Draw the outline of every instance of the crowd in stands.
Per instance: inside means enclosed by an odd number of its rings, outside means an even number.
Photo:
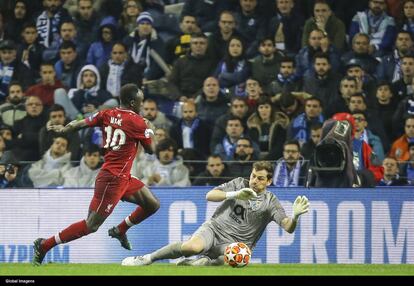
[[[102,129],[88,128],[63,136],[47,129],[50,124],[63,124],[92,115],[97,111],[118,106],[120,87],[127,83],[135,83],[143,89],[145,96],[141,115],[153,123],[157,140],[156,153],[151,155],[139,151],[131,172],[149,186],[196,186],[217,185],[233,177],[248,177],[254,160],[268,160],[274,162],[273,185],[280,187],[305,186],[309,164],[314,148],[321,140],[323,123],[330,118],[350,121],[353,129],[352,149],[354,169],[370,172],[378,186],[414,185],[414,0],[219,0],[213,1],[175,0],[0,0],[0,187],[93,187],[95,178],[103,160]]]

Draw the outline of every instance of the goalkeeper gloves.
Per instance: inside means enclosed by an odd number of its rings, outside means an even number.
[[[293,218],[296,222],[299,218],[299,216],[309,211],[309,202],[306,196],[298,196],[295,200],[293,204]]]
[[[257,197],[257,195],[255,191],[250,188],[244,188],[238,191],[226,192],[226,199],[237,198],[235,199],[245,200],[249,200],[249,199]]]

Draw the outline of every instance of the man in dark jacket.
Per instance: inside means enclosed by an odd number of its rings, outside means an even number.
[[[207,160],[206,170],[198,174],[193,182],[193,186],[217,186],[222,184],[226,182],[233,177],[229,170],[223,162],[220,156],[216,155],[210,155]]]

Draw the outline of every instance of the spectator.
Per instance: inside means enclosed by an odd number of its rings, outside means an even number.
[[[13,127],[16,121],[22,119],[26,116],[26,112],[24,102],[25,99],[22,87],[18,82],[12,82],[9,86],[9,90],[8,95],[6,99],[6,102],[0,105],[0,118],[1,122],[11,127]]]
[[[91,145],[90,147],[85,149],[84,152],[82,159],[81,157],[80,165],[76,167],[73,167],[63,172],[63,187],[70,188],[93,188],[95,184],[95,180],[100,168],[100,164],[101,158],[100,151],[99,147],[95,145]]]
[[[59,49],[59,54],[60,58],[55,64],[56,78],[61,81],[65,88],[76,88],[76,79],[83,65],[83,62],[78,55],[76,50],[76,46],[73,42],[69,41],[63,41]]]
[[[57,89],[63,89],[64,87],[61,81],[56,78],[56,74],[54,64],[51,62],[43,62],[40,66],[40,75],[41,79],[39,83],[31,86],[26,90],[26,96],[38,96],[41,100],[44,106],[48,108],[54,104],[54,94]]]
[[[189,14],[187,15],[182,15],[179,26],[181,31],[179,35],[173,36],[166,44],[166,62],[171,65],[179,58],[186,55],[190,50],[191,35],[194,33],[197,33],[201,31],[197,24],[197,21],[194,15]]]
[[[248,108],[247,103],[245,99],[241,97],[233,97],[231,100],[230,110],[225,114],[224,114],[217,119],[214,126],[213,131],[212,137],[210,143],[210,149],[213,153],[215,146],[220,142],[221,142],[226,133],[226,128],[227,122],[230,117],[235,117],[241,120],[243,126],[247,128]]]
[[[329,39],[333,46],[340,51],[344,50],[345,44],[345,26],[342,20],[336,17],[331,10],[330,6],[326,0],[316,0],[314,3],[313,14],[314,16],[306,20],[303,30],[302,39],[302,47],[306,46],[311,31],[315,29],[319,29],[324,32]]]
[[[44,9],[40,15],[36,19],[36,25],[39,37],[39,43],[43,45],[46,49],[51,46],[53,42],[58,42],[60,39],[59,32],[59,28],[62,22],[66,20],[70,19],[70,15],[66,9],[62,7],[62,0],[57,0],[53,1],[43,1],[43,7]]]
[[[406,31],[399,31],[396,37],[393,51],[390,53],[382,57],[379,66],[378,64],[377,77],[380,80],[385,80],[393,83],[401,79],[402,75],[401,66],[401,61],[402,57],[411,53],[414,51],[414,44],[412,36],[413,35]]]
[[[252,169],[253,161],[260,159],[255,152],[253,146],[253,141],[247,137],[241,137],[236,142],[235,151],[231,162],[228,163],[229,169],[232,175],[236,177],[241,177],[248,178]]]
[[[49,117],[47,123],[40,129],[38,138],[39,142],[39,154],[44,154],[50,147],[53,143],[54,139],[60,134],[52,130],[48,130],[48,127],[52,125],[65,125],[69,122],[66,118],[65,110],[60,104],[56,104],[51,106],[49,110],[48,109]],[[78,132],[72,132],[65,135],[68,139],[69,143],[68,148],[71,154],[71,159],[75,161],[80,159],[80,140]]]
[[[159,128],[163,128],[167,130],[168,133],[170,129],[172,125],[172,121],[168,119],[165,114],[158,109],[158,106],[156,101],[152,99],[148,98],[144,100],[143,105],[142,112],[143,110],[143,117],[144,117],[152,123],[157,129]]]
[[[262,96],[268,96],[263,93],[263,92],[262,88],[258,80],[252,77],[250,77],[246,80],[245,87],[245,94],[248,107],[248,114],[249,114],[253,113],[256,109],[258,101]]]
[[[13,129],[7,125],[1,124],[0,127],[0,136],[3,140],[5,145],[5,149],[3,150],[11,150],[14,145],[13,138]]]
[[[235,36],[242,37],[240,33],[236,29],[236,22],[233,12],[225,10],[221,12],[219,16],[218,27],[219,29],[211,33],[208,39],[208,54],[213,57],[216,62],[224,58],[229,41],[231,37]]]
[[[94,65],[99,69],[111,58],[111,52],[115,41],[117,37],[117,31],[116,20],[112,16],[108,16],[103,18],[100,24],[99,28],[97,32],[97,40],[91,44],[87,53],[86,59],[86,63]]]
[[[395,158],[387,157],[383,160],[383,161],[382,165],[384,169],[384,173],[383,177],[378,184],[378,186],[404,186],[408,185],[408,182],[406,178],[404,178],[400,177],[399,173],[399,169],[397,160]]]
[[[28,11],[26,0],[17,0],[13,2],[13,6],[14,4],[12,16],[7,19],[7,24],[4,32],[7,38],[12,40],[18,44],[21,40],[20,36],[21,36],[24,24],[31,18],[30,11]]]
[[[211,135],[210,132],[211,132],[207,124],[202,120],[198,116],[195,103],[188,101],[183,104],[182,109],[182,118],[173,125],[170,131],[170,137],[176,141],[179,153],[181,149],[191,149],[195,152],[197,159],[205,159],[209,154],[209,139]]]
[[[78,0],[76,9],[73,18],[75,25],[77,29],[77,33],[78,39],[81,39],[85,46],[89,47],[97,38],[99,27],[101,17],[99,13],[95,10],[93,6],[96,1],[90,0]]]
[[[340,60],[339,53],[336,48],[332,46],[327,36],[319,29],[315,29],[310,32],[308,41],[307,45],[302,48],[295,57],[296,59],[296,73],[300,76],[302,76],[310,70],[312,69],[314,56],[316,53],[321,52],[327,54],[329,58],[329,62],[333,71],[339,71],[340,65]]]
[[[368,124],[366,119],[366,115],[363,111],[355,110],[351,113],[355,121],[355,130],[354,135],[355,139],[363,140],[370,145],[378,159],[381,163],[385,157],[383,145],[380,138],[376,135],[368,128]]]
[[[265,87],[265,92],[272,95],[272,102],[276,102],[279,98],[279,94],[284,92],[301,91],[303,86],[303,81],[301,76],[296,73],[296,64],[294,58],[290,57],[285,57],[280,60],[280,67],[278,72],[274,77],[268,88]]]
[[[228,181],[228,179],[232,178],[233,176],[223,162],[220,156],[216,155],[210,155],[207,159],[206,171],[205,170],[197,175],[193,183],[194,186],[217,186],[222,184]]]
[[[197,23],[203,32],[213,32],[217,21],[216,19],[217,15],[220,15],[221,11],[229,8],[229,1],[207,1],[191,0],[187,0],[184,4],[181,14],[182,15],[194,14],[197,19]]]
[[[301,148],[301,154],[306,161],[310,161],[311,159],[316,146],[321,140],[322,136],[322,124],[320,123],[316,123],[311,125],[310,130],[310,138]]]
[[[225,133],[224,135],[215,146],[212,153],[220,156],[224,161],[233,159],[237,141],[243,135],[244,131],[244,127],[243,127],[241,119],[233,115],[228,117],[226,123]]]
[[[220,87],[223,93],[237,96],[241,96],[244,94],[245,82],[251,71],[250,63],[247,60],[245,56],[245,47],[242,39],[234,36],[229,40],[229,44],[224,57],[219,63],[215,72],[215,77],[217,77],[219,81]]]
[[[322,112],[322,105],[320,100],[316,98],[309,98],[305,100],[305,112],[299,115],[292,120],[288,127],[287,132],[287,140],[293,139],[297,140],[301,146],[310,139],[310,126],[315,123],[320,122],[318,123],[323,123],[324,119]]]
[[[326,108],[325,114],[329,117],[336,113],[345,112],[349,112],[349,108],[348,108],[351,96],[357,92],[357,85],[358,83],[355,77],[345,76],[341,80],[339,86],[339,95],[337,92],[332,99],[331,103]]]
[[[401,18],[398,24],[398,30],[401,30],[406,31],[413,35],[414,35],[414,28],[412,24],[414,20],[414,1],[412,0],[406,0],[402,1],[403,2],[402,11],[402,20]]]
[[[311,98],[312,96],[308,94],[303,93],[291,92],[283,92],[280,96],[277,102],[277,104],[279,107],[280,111],[284,113],[289,118],[289,122],[290,122],[299,115],[304,112],[305,108],[305,102],[307,98]]]
[[[410,115],[406,117],[405,122],[405,133],[400,137],[393,142],[389,154],[389,156],[398,160],[399,161],[407,161],[409,158],[409,152],[408,144],[412,142],[414,142],[414,115]]]
[[[376,98],[377,98],[376,104],[373,107],[378,115],[378,117],[381,121],[384,130],[386,134],[388,134],[389,139],[395,139],[393,135],[395,129],[398,129],[398,125],[403,125],[403,118],[399,119],[400,120],[397,124],[393,124],[393,114],[403,115],[406,113],[403,111],[404,107],[398,105],[398,103],[391,90],[391,85],[389,82],[381,81],[377,84]],[[388,143],[388,146],[384,146],[384,151],[387,153],[390,147]],[[407,99],[402,101],[410,100],[411,99]],[[403,128],[401,126],[401,131]],[[401,122],[401,124],[398,123]]]
[[[190,98],[195,98],[201,91],[203,85],[203,81],[214,71],[215,62],[206,55],[207,47],[207,38],[202,32],[191,36],[190,53],[187,55],[178,59],[174,64],[171,73],[168,78],[170,91],[170,95],[169,96],[171,100],[179,100],[184,102]]]
[[[300,152],[300,146],[298,140],[289,140],[284,143],[283,150],[283,157],[276,162],[275,169],[273,176],[273,185],[277,187],[293,187],[304,186],[306,178],[307,170],[307,165],[301,157]]]
[[[71,155],[67,148],[68,146],[68,139],[64,137],[55,137],[54,141],[48,151],[43,154],[42,159],[32,164],[28,170],[28,175],[33,184],[34,188],[49,187],[53,187],[60,186],[63,182],[63,173],[65,173],[71,168],[70,161],[70,157]]]
[[[370,106],[374,105],[375,100],[375,94],[376,88],[375,79],[365,72],[361,63],[357,60],[351,60],[345,65],[346,71],[346,75],[350,77],[355,77],[357,84],[356,92],[364,94],[365,100]]]
[[[245,53],[247,58],[251,58],[257,55],[258,48],[259,44],[259,40],[265,36],[267,23],[265,17],[259,14],[258,5],[258,0],[239,0],[239,5],[237,8],[235,15],[237,26],[237,30],[241,35],[248,45],[245,48]]]
[[[263,97],[259,99],[255,112],[247,119],[248,132],[249,136],[253,141],[258,142],[260,149],[260,159],[265,160],[269,160],[281,157],[284,143],[286,139],[286,129],[289,123],[289,118],[284,113],[275,111],[269,98]]]
[[[123,29],[126,34],[128,34],[132,33],[136,30],[137,24],[136,20],[140,13],[143,12],[143,8],[140,0],[128,0],[126,1],[122,1],[124,2],[123,9],[120,20],[120,25]]]
[[[119,94],[121,86],[127,83],[133,83],[142,86],[142,71],[143,67],[139,65],[128,59],[127,49],[125,45],[121,43],[115,43],[112,47],[111,55],[111,59],[100,68],[102,69],[99,70],[101,78],[101,89],[109,91],[115,98],[119,97]]]
[[[40,156],[39,151],[39,145],[38,138],[40,129],[45,125],[47,120],[41,100],[36,96],[31,96],[26,99],[25,104],[27,115],[22,119],[15,122],[14,129],[14,134],[17,136],[13,143],[13,151],[18,157],[19,161],[34,161],[39,160]]]
[[[337,92],[340,79],[338,74],[333,70],[331,65],[330,60],[328,55],[323,53],[316,53],[314,56],[313,66],[313,70],[309,71],[304,77],[304,83],[303,90],[308,93],[319,99],[324,107],[330,106],[335,97],[337,97]],[[326,112],[324,112],[325,117],[326,116]]]
[[[265,93],[270,93],[270,83],[274,80],[276,75],[280,69],[281,61],[285,55],[275,48],[274,40],[270,37],[266,37],[261,39],[259,43],[259,52],[260,54],[251,60],[251,71],[252,77],[259,81]]]
[[[8,95],[8,90],[9,86],[12,81],[16,81],[20,83],[24,89],[34,83],[34,75],[32,71],[22,63],[16,59],[16,46],[14,42],[10,40],[4,40],[0,42],[0,70],[2,71],[0,75],[0,104],[4,103],[5,100]]]
[[[295,2],[294,0],[277,0],[276,2],[277,14],[271,19],[269,23],[268,32],[270,36],[274,38],[275,44],[277,49],[282,51],[291,56],[294,54],[298,53],[301,46],[301,37],[304,23],[304,19],[302,14],[298,12],[299,10],[294,8]]]
[[[363,33],[356,33],[352,40],[352,47],[351,45],[352,50],[348,51],[341,56],[341,61],[343,65],[345,65],[352,60],[360,62],[365,72],[372,76],[376,76],[377,68],[379,62],[374,56],[369,53],[369,45],[370,39],[368,35]]]
[[[20,176],[20,164],[17,160],[14,155],[11,151],[7,151],[1,156],[0,163],[0,189],[7,188],[12,188],[25,187],[20,184],[18,176]]]
[[[154,27],[154,20],[148,12],[141,12],[137,19],[137,25],[136,30],[125,38],[124,42],[128,49],[128,53],[134,63],[144,67],[143,75],[143,81],[150,80],[155,80],[161,78],[165,73],[164,68],[166,64],[163,59],[167,56],[164,48],[164,44],[161,38],[157,34],[157,32]]]
[[[410,95],[414,93],[414,91],[412,88],[412,83],[414,80],[414,54],[409,54],[402,57],[401,61],[401,65],[402,77],[398,80],[393,83],[391,87],[393,93],[396,97],[398,101],[400,101],[406,98]]]
[[[38,72],[40,68],[41,63],[43,60],[42,56],[44,51],[44,47],[37,42],[38,36],[35,23],[29,22],[24,24],[22,30],[20,43],[17,48],[17,59],[27,67],[31,70],[36,79],[38,78]]]
[[[404,178],[407,179],[410,184],[414,184],[414,142],[410,142],[408,145],[409,151],[409,159],[406,161],[404,161],[400,162],[400,169],[399,173],[403,179]]]
[[[355,16],[353,17],[351,25],[349,29],[349,38],[352,39],[356,33],[364,33],[369,35],[370,39],[370,54],[380,56],[387,52],[391,51],[392,44],[396,35],[395,20],[386,13],[386,4],[385,0],[369,0],[369,9],[364,11],[357,12]]]
[[[157,143],[156,150],[156,154],[157,158],[154,163],[146,167],[143,171],[143,175],[144,177],[142,181],[147,185],[152,186],[166,186],[185,187],[190,186],[189,174],[189,170],[185,167],[181,158],[177,157],[177,146],[174,140],[167,138]]]
[[[383,146],[388,146],[390,141],[387,133],[386,134],[381,121],[378,114],[374,108],[368,109],[366,100],[364,94],[357,92],[351,96],[349,103],[349,110],[351,113],[357,110],[365,112],[367,122],[370,127],[371,131],[375,134],[380,137]]]
[[[80,116],[87,117],[99,110],[118,106],[118,102],[117,99],[113,98],[107,90],[101,88],[101,83],[100,75],[96,67],[92,65],[84,65],[77,76],[77,88],[70,89],[67,95],[63,93],[55,94],[55,101],[63,106],[70,119],[74,119]]]
[[[218,79],[214,77],[207,77],[204,82],[203,85],[202,93],[197,96],[196,100],[195,100],[199,118],[208,123],[209,127],[212,131],[214,124],[219,117],[227,112],[228,108],[228,100],[225,94],[220,91]]]

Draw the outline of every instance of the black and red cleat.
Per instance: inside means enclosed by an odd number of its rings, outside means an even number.
[[[41,242],[45,239],[41,238],[39,238],[34,241],[33,246],[34,254],[33,258],[32,263],[34,266],[40,266],[46,254],[42,249],[41,246]]]
[[[127,234],[120,234],[118,228],[116,227],[114,227],[108,230],[108,234],[110,237],[118,239],[120,242],[122,247],[128,250],[131,250],[132,248],[131,244],[130,244],[126,235]]]

